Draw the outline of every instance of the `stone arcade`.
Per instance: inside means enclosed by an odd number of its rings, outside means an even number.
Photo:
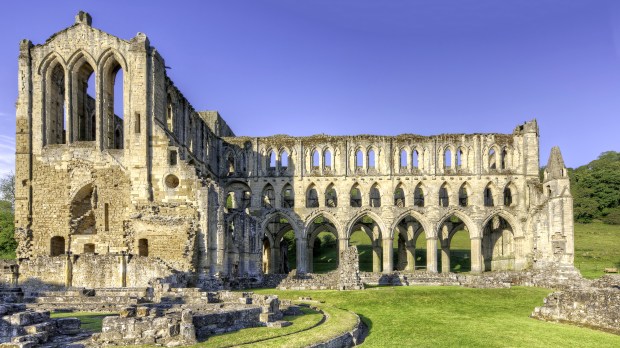
[[[236,136],[216,111],[196,111],[167,76],[164,60],[142,32],[127,41],[93,28],[91,16],[80,11],[75,24],[51,36],[45,43],[36,45],[25,39],[20,43],[16,135],[16,234],[19,244],[17,285],[25,287],[80,287],[91,288],[148,287],[156,278],[175,286],[194,286],[208,288],[243,278],[259,284],[273,274],[288,272],[286,248],[282,248],[284,232],[295,231],[297,274],[312,273],[314,240],[321,231],[334,234],[339,250],[347,249],[352,232],[362,230],[372,239],[374,273],[425,271],[429,274],[450,272],[450,241],[455,232],[465,229],[471,241],[471,272],[573,267],[573,213],[567,173],[558,147],[552,150],[542,183],[539,178],[539,134],[536,120],[517,126],[511,134],[446,134],[434,136],[398,135],[240,137]],[[425,238],[428,251],[426,262],[415,261],[415,245],[418,238]],[[115,96],[115,82],[125,87]],[[398,256],[393,256],[394,241],[398,241]],[[122,112],[114,109],[121,98]]]

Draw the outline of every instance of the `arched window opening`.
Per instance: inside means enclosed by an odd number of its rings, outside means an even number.
[[[494,149],[493,148],[489,150],[489,169],[495,169],[497,168],[496,159],[496,154]]]
[[[482,255],[484,263],[484,271],[490,271],[514,270],[515,254],[514,232],[510,223],[500,216],[495,216],[487,222],[483,228],[482,239]]]
[[[332,155],[330,150],[325,150],[324,155],[324,169],[328,171],[331,171],[332,169]]]
[[[319,205],[318,194],[316,189],[313,184],[308,190],[307,192],[306,199],[306,207],[309,208],[315,208],[319,207]]]
[[[319,168],[320,160],[320,156],[318,150],[314,150],[312,154],[312,169],[317,169]]]
[[[451,151],[448,149],[445,150],[444,159],[444,168],[447,169],[451,168],[452,166],[452,162],[451,164],[452,159],[451,156]]]
[[[86,254],[94,254],[95,252],[95,244],[89,243],[85,243],[83,247],[83,253]]]
[[[404,207],[405,205],[405,196],[403,188],[400,186],[398,186],[395,191],[394,194],[394,205],[398,207]]]
[[[506,166],[507,156],[507,152],[506,148],[503,148],[501,154],[501,168],[502,170],[506,169],[507,165]]]
[[[280,167],[284,170],[286,170],[288,168],[289,164],[289,156],[287,151],[285,150],[281,152]]]
[[[243,192],[242,201],[242,209],[245,209],[250,207],[251,205],[251,192],[246,190],[246,191]]]
[[[330,184],[327,189],[325,193],[325,205],[326,207],[330,207],[332,208],[337,207],[338,204],[337,193],[335,189],[333,184]]]
[[[380,191],[377,184],[376,184],[371,187],[369,194],[370,202],[370,206],[373,207],[381,207],[381,196]]]
[[[77,103],[74,103],[76,116],[73,125],[74,134],[73,139],[76,141],[94,141],[96,132],[95,109],[95,99],[96,95],[95,84],[95,76],[94,69],[85,61],[77,71],[76,75]]]
[[[461,168],[463,164],[462,159],[463,155],[463,151],[462,149],[458,149],[457,152],[456,165],[457,169],[459,169]]]
[[[416,150],[413,151],[412,167],[417,169],[418,167],[419,169],[419,152]]]
[[[354,185],[351,190],[350,193],[350,206],[353,207],[361,207],[362,205],[362,199],[361,192],[358,186]]]
[[[417,186],[414,192],[414,205],[418,207],[424,207],[424,194],[423,190],[421,186]]]
[[[504,206],[512,206],[513,202],[512,197],[512,193],[510,188],[508,187],[507,186],[504,190]]]
[[[548,185],[547,188],[547,196],[550,197],[552,196],[552,191],[551,186]]]
[[[55,236],[51,238],[50,243],[50,255],[53,256],[57,256],[65,254],[65,241],[64,237],[56,236]]]
[[[275,151],[271,150],[268,157],[268,162],[267,164],[269,169],[275,169],[277,160]]]
[[[228,172],[228,176],[231,176],[235,174],[235,159],[232,153],[229,153],[227,157],[227,164]]]
[[[140,256],[147,257],[149,256],[148,239],[143,238],[138,240],[138,255]]]
[[[234,192],[229,192],[227,195],[225,208],[226,207],[228,209],[232,209],[236,208],[235,200],[235,196]]]
[[[401,149],[400,154],[400,167],[403,168],[407,168],[408,165],[407,160],[407,156],[408,158],[407,152],[405,149]]]
[[[465,186],[463,184],[459,190],[459,206],[465,207],[468,206],[468,192]]]
[[[65,100],[65,74],[64,70],[60,64],[57,64],[52,71],[48,87],[48,99],[46,111],[47,144],[65,144],[66,132],[65,119],[66,115]]]
[[[169,93],[167,97],[166,119],[166,125],[168,130],[172,133],[174,133],[174,128],[175,124],[174,119],[174,112],[172,100],[172,99]]]
[[[282,192],[282,207],[285,208],[293,208],[294,206],[294,193],[291,185],[290,184],[286,184],[283,189]]]
[[[361,150],[358,150],[356,153],[356,158],[355,167],[358,168],[362,168],[363,166],[363,154]]]
[[[494,206],[493,196],[492,191],[490,187],[486,187],[484,191],[484,205],[488,207],[493,206]]]
[[[375,168],[375,151],[371,149],[368,153],[368,167],[371,168]]]
[[[442,207],[448,207],[449,205],[449,197],[447,188],[445,185],[441,187],[439,191],[439,205]]]
[[[105,129],[106,147],[117,149],[123,149],[124,110],[123,99],[124,86],[123,81],[123,71],[121,66],[115,62],[105,77],[104,94]]]
[[[262,207],[265,208],[270,209],[274,207],[275,207],[275,192],[272,185],[268,184],[264,187],[262,195]]]

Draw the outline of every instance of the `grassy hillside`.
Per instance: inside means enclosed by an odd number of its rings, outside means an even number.
[[[596,278],[604,274],[604,268],[608,268],[615,267],[620,269],[620,225],[610,225],[594,222],[596,223],[585,224],[575,223],[575,265],[581,272],[584,277],[591,278]]]

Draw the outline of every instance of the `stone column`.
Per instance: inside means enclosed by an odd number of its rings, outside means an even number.
[[[428,237],[427,240],[427,263],[426,268],[427,272],[436,273],[437,273],[437,237]]]
[[[524,248],[525,238],[524,236],[520,236],[518,237],[514,237],[515,269],[516,270],[522,270],[524,269],[526,265],[526,261],[525,256],[523,252]]]
[[[119,264],[119,275],[120,277],[119,282],[119,286],[122,287],[126,287],[127,281],[127,257],[124,251],[120,254],[118,254]]]
[[[482,253],[482,237],[471,237],[471,273],[481,273],[484,271]]]
[[[277,263],[277,255],[278,249],[274,246],[270,246],[270,250],[269,251],[270,255],[270,259],[268,261],[268,269],[269,273],[273,274],[277,273],[278,268]]]
[[[67,288],[72,287],[72,272],[72,256],[71,252],[67,252],[66,256],[65,273],[65,287]]]
[[[407,223],[407,231],[406,236],[407,236],[405,244],[407,259],[407,265],[405,271],[411,272],[415,270],[415,245],[412,245],[413,241],[414,231],[414,223]]]
[[[297,272],[300,273],[306,273],[307,271],[307,252],[308,254],[307,240],[304,238],[298,238],[296,242],[297,248],[296,247],[297,255],[296,263],[297,267]]]
[[[450,271],[450,251],[447,239],[442,239],[441,242],[441,252],[442,268],[441,272],[444,273],[449,273]]]
[[[382,240],[383,248],[383,273],[391,273],[393,270],[393,240],[388,238],[389,239],[384,239]]]
[[[307,261],[308,261],[307,268],[306,268],[308,273],[312,273],[313,271],[313,246],[310,246],[309,244],[308,248]]]
[[[375,241],[372,243],[373,263],[373,272],[377,273],[381,272],[381,247],[378,242],[379,241]]]
[[[348,248],[349,244],[349,239],[343,238],[339,238],[338,241],[338,253],[337,251],[338,257],[338,265],[340,265],[340,253]]]

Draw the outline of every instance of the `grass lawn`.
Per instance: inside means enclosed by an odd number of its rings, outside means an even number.
[[[301,296],[310,296],[316,300],[326,301],[327,304],[352,311],[358,314],[371,330],[363,346],[369,347],[397,347],[410,346],[435,347],[620,347],[620,336],[565,324],[549,323],[528,318],[534,307],[542,305],[543,299],[550,291],[545,289],[518,287],[507,289],[473,289],[457,287],[379,287],[360,291],[279,291],[271,289],[262,289],[255,292],[277,294],[282,298],[295,299]]]
[[[603,269],[615,267],[620,269],[620,226],[616,225],[609,225],[601,223],[595,223],[585,224],[575,223],[575,265],[581,272],[584,277],[593,279],[604,275]]]
[[[51,313],[51,318],[60,318],[75,317],[81,320],[81,328],[94,332],[100,332],[102,327],[102,322],[103,318],[107,316],[116,315],[116,313],[85,312],[62,312],[58,313]]]

